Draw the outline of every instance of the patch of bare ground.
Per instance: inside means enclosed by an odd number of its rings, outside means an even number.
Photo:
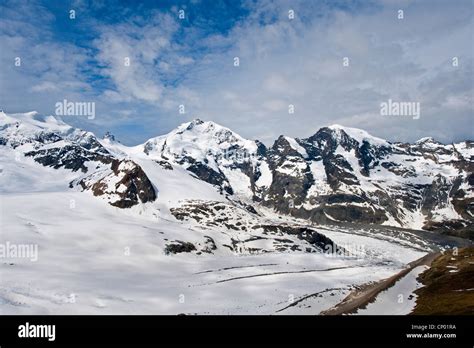
[[[474,315],[474,247],[460,248],[456,253],[455,249],[447,251],[432,262],[431,268],[419,275],[418,280],[425,286],[415,291],[418,296],[416,302],[416,306],[411,314],[420,315]]]

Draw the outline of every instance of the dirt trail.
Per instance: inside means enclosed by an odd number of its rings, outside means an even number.
[[[422,265],[430,266],[434,259],[435,259],[442,254],[438,252],[425,255],[421,258],[411,262],[407,266],[407,268],[392,276],[375,283],[369,283],[350,293],[345,299],[335,306],[327,310],[321,312],[320,315],[337,315],[351,313],[373,301],[378,294],[394,285],[397,281],[409,273],[416,267]]]

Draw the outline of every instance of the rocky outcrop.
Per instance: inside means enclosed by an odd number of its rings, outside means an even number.
[[[74,144],[69,144],[64,146],[32,151],[26,152],[24,156],[33,157],[35,161],[42,164],[42,165],[52,167],[56,169],[61,168],[69,169],[73,171],[81,170],[84,174],[88,172],[88,169],[85,164],[92,161],[107,164],[111,163],[112,159],[112,156],[106,152],[93,152],[81,146]]]
[[[114,159],[111,163],[111,171],[106,175],[98,180],[95,176],[83,178],[77,183],[84,189],[91,190],[95,196],[105,196],[111,205],[121,208],[128,208],[140,203],[146,203],[156,200],[156,193],[152,184],[140,166],[132,161]]]
[[[180,241],[178,240],[173,243],[167,244],[164,249],[164,253],[168,255],[170,254],[187,253],[194,251],[196,251],[196,249],[195,245],[189,242]]]
[[[179,207],[171,208],[171,212],[179,221],[193,221],[204,227],[214,229],[224,229],[231,232],[225,236],[230,236],[229,243],[225,245],[233,252],[264,253],[278,251],[327,252],[347,255],[349,253],[323,234],[314,229],[303,226],[291,226],[286,223],[262,223],[261,216],[249,211],[245,205],[240,206],[222,202],[202,201],[188,201]],[[213,241],[208,241],[201,252],[208,252],[210,246],[212,250]]]

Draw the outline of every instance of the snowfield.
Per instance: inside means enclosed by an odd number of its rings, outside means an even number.
[[[4,260],[1,264],[0,309],[2,314],[175,314],[181,313],[218,314],[316,314],[340,301],[353,286],[387,277],[403,268],[403,263],[420,257],[425,253],[381,240],[335,232],[330,236],[344,245],[362,243],[371,256],[356,259],[331,257],[324,254],[308,253],[274,253],[254,255],[237,255],[223,250],[212,255],[179,254],[166,256],[163,251],[166,240],[183,239],[198,242],[211,232],[158,218],[154,220],[140,217],[139,213],[124,215],[120,209],[108,206],[103,202],[83,193],[41,192],[43,193],[2,194],[2,240],[14,243],[32,243],[38,245],[38,261],[32,262],[27,259]],[[329,289],[338,290],[323,292],[319,298],[307,298],[304,307],[292,306],[286,310],[278,311],[306,296]],[[70,208],[71,200],[75,201],[75,208]]]
[[[2,182],[1,206],[2,226],[1,240],[19,244],[38,244],[38,259],[35,263],[27,259],[4,259],[1,264],[0,307],[1,314],[205,314],[315,314],[336,304],[356,285],[385,278],[402,269],[404,264],[423,256],[425,252],[380,239],[344,232],[324,230],[324,234],[346,248],[363,246],[363,254],[356,258],[337,257],[320,253],[267,253],[263,254],[235,253],[220,247],[212,254],[187,254],[165,255],[164,250],[167,241],[184,240],[197,244],[205,242],[203,236],[211,236],[218,245],[225,242],[220,230],[206,230],[189,222],[181,222],[171,217],[164,206],[172,198],[165,193],[158,202],[125,210],[113,207],[88,193],[71,191],[55,192],[56,187],[47,181],[41,189],[39,182],[43,183],[39,172],[46,169],[38,166],[35,178],[28,183],[36,188],[36,192],[11,192],[13,187]],[[166,182],[171,196],[172,183]],[[9,178],[2,174],[2,180]]]

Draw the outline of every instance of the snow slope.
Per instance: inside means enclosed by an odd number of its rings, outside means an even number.
[[[374,254],[359,259],[330,257],[324,254],[304,253],[234,254],[223,248],[212,254],[188,254],[166,255],[164,249],[168,240],[183,240],[204,244],[204,235],[209,235],[218,242],[220,232],[208,230],[171,220],[141,216],[139,211],[132,213],[110,206],[103,201],[79,192],[34,192],[1,194],[2,242],[38,244],[38,261],[33,262],[28,259],[7,259],[1,263],[0,314],[176,314],[180,313],[221,314],[275,314],[294,301],[309,294],[331,288],[342,288],[337,298],[326,292],[320,302],[299,310],[293,307],[277,313],[315,314],[332,306],[335,300],[343,297],[355,285],[388,277],[402,268],[404,263],[417,258],[425,253],[384,241],[364,237],[359,241]],[[387,262],[386,250],[391,250],[392,263]],[[353,244],[358,242],[357,236],[349,236]],[[71,199],[76,203],[70,208]]]

